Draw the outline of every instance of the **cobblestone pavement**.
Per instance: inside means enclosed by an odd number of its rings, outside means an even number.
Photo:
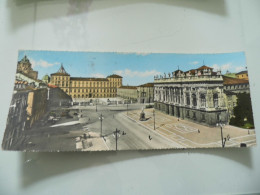
[[[176,118],[176,117],[168,115],[156,110],[155,113],[155,131],[164,136],[180,144],[186,148],[199,148],[218,147],[222,147],[221,135],[221,131],[220,127],[210,127],[189,121]],[[247,147],[256,145],[256,137],[254,129],[244,129],[228,125],[223,128],[223,138],[226,139],[225,147],[240,147],[240,143],[246,143]],[[146,120],[142,121],[139,120],[140,114],[140,110],[130,111],[127,113],[123,113],[133,120],[154,132],[154,124],[153,109],[144,109]]]

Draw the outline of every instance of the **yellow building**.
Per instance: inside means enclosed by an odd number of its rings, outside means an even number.
[[[236,76],[239,80],[240,79],[248,80],[248,71],[242,71],[238,73],[237,72]]]
[[[122,85],[122,77],[116,74],[110,75],[105,78],[95,78],[75,77],[71,77],[65,70],[62,64],[60,68],[56,73],[51,74],[51,77],[50,84],[57,86],[73,98],[101,98],[116,97],[117,92],[117,88],[121,87]]]

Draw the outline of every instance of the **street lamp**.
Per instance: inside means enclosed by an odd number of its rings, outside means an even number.
[[[120,130],[119,130],[116,128],[116,131],[113,132],[113,134],[116,140],[116,152],[118,147],[118,138],[120,137]],[[124,133],[124,132],[123,132]],[[124,135],[124,134],[123,134]]]
[[[96,113],[97,111],[97,99],[95,100],[96,104]]]
[[[155,129],[155,109],[153,109],[153,113],[154,123],[154,131]]]
[[[221,135],[222,147],[224,148],[225,147],[225,143],[223,137],[223,129],[225,125],[225,123],[222,123],[221,121],[215,125],[218,127],[219,126],[221,130]]]
[[[99,118],[99,119],[101,123],[101,132],[100,136],[102,137],[102,122],[104,119],[103,114],[102,116],[102,112]]]
[[[128,115],[128,99],[127,101],[127,117]]]

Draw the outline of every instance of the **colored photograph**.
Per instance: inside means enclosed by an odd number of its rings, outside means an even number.
[[[164,53],[132,53],[42,51],[21,50],[18,54],[17,68],[12,99],[10,105],[2,146],[3,150],[28,151],[101,151],[136,150],[168,149],[252,147],[256,145],[256,139],[250,93],[250,88],[245,53],[241,52],[216,54],[186,54]]]

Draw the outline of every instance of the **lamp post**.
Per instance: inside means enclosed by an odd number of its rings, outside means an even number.
[[[225,125],[225,124],[220,121],[220,122],[216,124],[217,128],[219,126],[221,130],[221,135],[222,147],[224,148],[225,147],[225,143],[223,137],[223,129]]]
[[[128,99],[127,101],[127,117],[128,115]]]
[[[114,131],[114,134],[116,142],[116,152],[117,150],[117,145],[118,139],[118,135],[120,131],[116,128],[116,131]]]
[[[102,114],[102,112],[99,118],[99,119],[101,123],[101,132],[100,136],[102,137],[102,122],[104,118]]]
[[[154,131],[155,129],[155,109],[153,109],[153,113],[154,123]]]
[[[95,100],[96,104],[96,113],[97,111],[97,99]]]

